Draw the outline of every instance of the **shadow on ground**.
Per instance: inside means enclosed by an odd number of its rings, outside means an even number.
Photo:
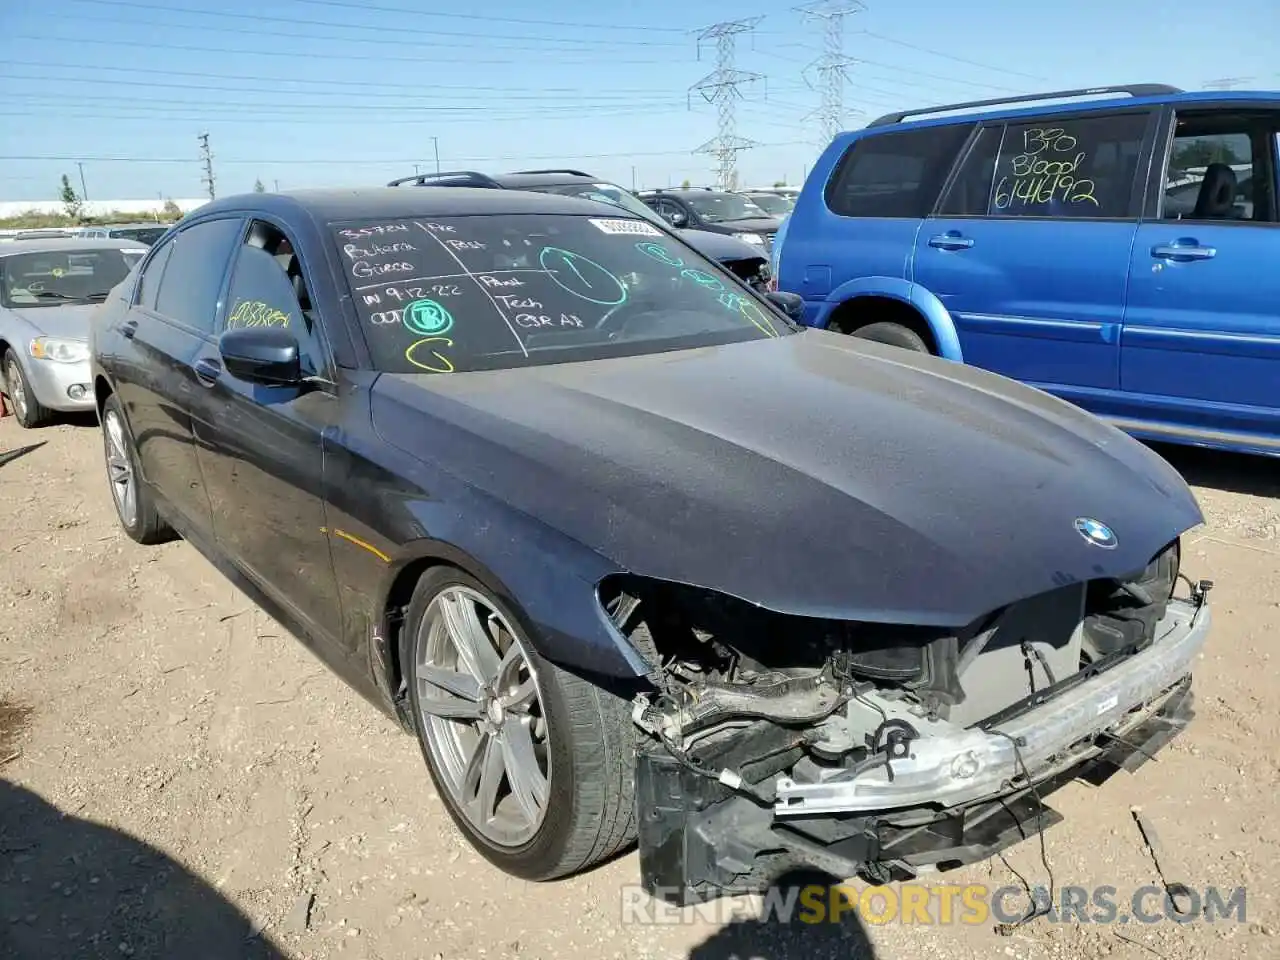
[[[806,923],[799,919],[805,908],[798,906],[788,923],[775,915],[759,919],[736,919],[720,929],[690,951],[688,960],[828,960],[876,960],[875,950],[855,910],[843,913],[837,922]],[[775,884],[784,898],[791,892],[815,885],[827,890],[842,881],[821,872],[799,871],[782,876]]]
[[[1189,484],[1260,497],[1280,498],[1280,476],[1275,458],[1231,453],[1187,446],[1151,444],[1152,448],[1178,470]]]
[[[250,921],[213,888],[161,852],[117,830],[61,813],[37,794],[0,779],[0,954],[7,960],[60,960],[64,958],[148,958],[283,960],[285,954],[251,928]]]
[[[34,451],[44,445],[45,441],[31,444],[5,451],[0,451],[0,466],[4,465],[18,459],[23,456]]]

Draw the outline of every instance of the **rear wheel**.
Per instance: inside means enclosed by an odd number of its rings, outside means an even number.
[[[508,606],[470,576],[452,567],[437,567],[423,576],[411,601],[402,653],[416,731],[434,782],[456,824],[479,852],[506,872],[530,880],[545,880],[580,871],[622,849],[634,839],[634,730],[625,701],[545,661],[531,647]]]
[[[891,322],[876,322],[851,331],[853,336],[922,353],[931,353],[929,346],[919,334],[904,325]]]
[[[29,387],[15,353],[11,349],[4,357],[4,377],[7,391],[18,423],[25,428],[35,428],[47,424],[53,417],[53,412],[42,405]]]
[[[156,544],[175,538],[175,533],[160,516],[156,509],[154,494],[141,480],[134,444],[117,398],[113,395],[108,397],[103,407],[101,418],[106,466],[113,500],[119,521],[129,537],[140,544]]]

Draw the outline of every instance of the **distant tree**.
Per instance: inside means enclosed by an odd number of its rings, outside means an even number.
[[[1172,155],[1170,165],[1173,171],[1182,172],[1192,168],[1203,168],[1212,163],[1237,164],[1247,162],[1247,158],[1240,158],[1228,143],[1218,140],[1196,140],[1176,149]]]
[[[691,181],[688,179],[684,179],[681,184],[681,189],[686,190],[691,189]]]
[[[72,186],[68,175],[64,173],[61,178],[60,199],[64,206],[66,216],[74,222],[80,220],[84,207],[84,203]]]
[[[265,193],[265,187],[260,179],[256,179],[253,187],[253,191],[257,193]]]
[[[162,214],[167,218],[171,220],[177,220],[182,218],[183,214],[181,209],[171,197],[165,200],[162,209]]]
[[[784,179],[773,182],[773,188],[784,188],[788,185],[785,179]]]

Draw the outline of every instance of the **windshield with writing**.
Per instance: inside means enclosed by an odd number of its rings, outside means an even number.
[[[702,195],[686,195],[685,200],[698,213],[701,218],[709,222],[722,222],[769,217],[765,211],[746,197],[740,195],[727,193],[708,192]]]
[[[781,315],[749,293],[731,274],[673,242],[649,222],[628,218],[529,214],[336,224],[334,234],[376,370],[403,373],[451,373],[633,355],[777,337],[794,330]]]
[[[14,254],[3,258],[0,279],[0,302],[7,307],[40,307],[76,303],[98,302],[104,299],[111,289],[126,278],[132,263],[121,249],[87,249]]]

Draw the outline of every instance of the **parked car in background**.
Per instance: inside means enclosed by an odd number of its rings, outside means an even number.
[[[121,239],[132,240],[151,246],[168,230],[168,225],[151,223],[145,224],[106,225],[80,228],[76,235],[87,238],[108,239]]]
[[[758,191],[741,191],[742,195],[746,197],[767,214],[781,220],[789,214],[794,207],[796,196],[779,193]]]
[[[476,187],[514,189],[589,199],[614,205],[669,228],[668,224],[656,215],[632,193],[615,184],[605,182],[582,171],[566,169],[562,170],[534,170],[492,175],[469,171],[454,171],[431,174],[417,174],[392,181],[389,186]],[[720,263],[753,288],[766,292],[770,285],[771,269],[769,259],[759,247],[721,233],[694,229],[676,229],[677,235],[701,254]]]
[[[804,296],[808,324],[970,363],[1025,381],[1085,407],[1140,437],[1280,456],[1280,333],[1280,154],[1280,92],[1185,92],[1159,84],[1142,84],[986,100],[891,114],[835,139],[815,165],[779,241],[775,269],[778,286]]]
[[[8,397],[20,425],[28,428],[43,425],[59,412],[94,409],[88,358],[89,317],[113,287],[122,282],[146,251],[134,242],[73,238],[17,240],[0,247],[0,388]]]
[[[110,297],[92,327],[93,376],[110,490],[124,531],[145,544],[180,533],[341,676],[417,736],[441,800],[471,845],[511,875],[542,880],[580,871],[639,841],[641,879],[651,894],[684,901],[757,888],[788,867],[893,878],[981,859],[1055,822],[1043,799],[1076,775],[1101,781],[1159,751],[1190,719],[1190,674],[1211,626],[1204,588],[1179,593],[1180,534],[1203,521],[1194,497],[1173,468],[1138,443],[1073,406],[984,371],[792,324],[797,295],[759,295],[647,218],[593,201],[512,189],[376,189],[242,195],[215,200],[184,219]]]
[[[728,234],[746,242],[760,245],[768,253],[780,223],[778,218],[770,215],[742,194],[707,189],[649,190],[639,192],[640,199],[674,227],[681,229],[689,228],[718,233]]]

